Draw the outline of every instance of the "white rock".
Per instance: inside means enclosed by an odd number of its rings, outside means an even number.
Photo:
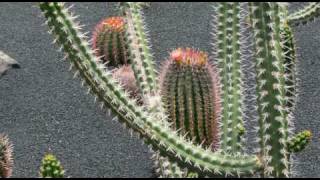
[[[20,68],[20,66],[18,62],[6,54],[2,51],[0,49],[0,77],[4,75],[6,72],[8,70],[12,68]]]

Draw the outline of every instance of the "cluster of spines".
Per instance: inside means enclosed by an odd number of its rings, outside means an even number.
[[[281,26],[280,30],[282,47],[285,56],[284,60],[285,72],[286,77],[285,78],[285,83],[287,87],[286,90],[286,95],[288,99],[287,100],[286,107],[289,108],[290,112],[292,112],[294,108],[297,94],[297,90],[296,71],[297,73],[296,66],[297,62],[296,61],[296,51],[294,38],[292,28],[288,25],[286,21],[282,23],[281,22]]]
[[[240,3],[234,2],[222,2],[224,3],[219,3],[215,6],[216,16],[214,16],[214,26],[213,35],[214,39],[213,50],[216,60],[217,68],[219,72],[221,85],[221,103],[222,107],[220,129],[220,140],[221,138],[220,146],[224,151],[232,153],[240,153],[242,150],[242,135],[244,126],[243,117],[243,86],[241,62],[243,55],[241,51],[241,33],[242,27],[240,27],[241,23],[241,10]]]
[[[60,44],[67,54],[67,58],[71,60],[73,66],[78,70],[77,72],[90,86],[90,91],[93,91],[102,103],[112,109],[113,112],[119,116],[119,120],[123,121],[132,128],[138,132],[144,139],[146,143],[156,150],[159,150],[160,154],[167,157],[172,161],[176,162],[182,167],[187,167],[198,172],[211,174],[223,172],[227,174],[234,173],[238,174],[243,173],[251,173],[255,170],[260,167],[259,159],[255,156],[251,156],[243,155],[233,156],[217,152],[213,153],[209,148],[207,150],[193,144],[192,142],[186,141],[184,137],[179,135],[168,127],[154,118],[153,115],[145,111],[143,107],[137,106],[135,102],[128,97],[129,95],[124,92],[117,82],[113,79],[111,74],[103,65],[97,64],[98,60],[93,54],[93,51],[89,49],[88,43],[81,38],[83,36],[79,31],[79,27],[74,21],[75,18],[69,15],[68,10],[63,7],[63,3],[40,3],[40,8],[44,13],[51,31],[56,37],[56,41]]]
[[[42,163],[40,169],[40,177],[43,178],[63,178],[64,176],[64,172],[63,167],[62,167],[60,162],[54,155],[50,154],[46,154],[42,161]]]
[[[309,4],[302,9],[298,10],[295,12],[289,15],[287,19],[289,24],[295,26],[302,24],[305,24],[309,22],[314,20],[316,17],[320,16],[320,3],[318,2],[310,2]]]
[[[12,152],[13,151],[12,149],[13,147],[8,138],[8,137],[2,134],[0,134],[0,177],[3,178],[9,178],[12,174],[13,163]]]
[[[93,49],[95,50],[97,57],[101,58],[102,62],[108,66],[117,67],[124,65],[129,63],[129,59],[124,38],[125,28],[125,19],[119,15],[115,17],[110,17],[103,20],[98,24],[97,24],[93,33],[92,42]]]
[[[161,77],[160,84],[162,95],[169,117],[169,121],[173,123],[173,128],[183,134],[187,134],[187,136],[190,140],[194,140],[196,144],[203,144],[205,148],[210,146],[214,149],[217,149],[218,119],[220,111],[220,106],[217,94],[218,81],[216,73],[214,69],[208,62],[206,53],[189,48],[179,48],[171,52],[170,57],[164,64],[162,71]]]
[[[285,55],[282,49],[280,30],[280,5],[277,3],[250,3],[250,14],[252,25],[254,32],[254,38],[256,53],[257,89],[259,121],[259,131],[260,153],[264,167],[264,176],[284,177],[288,177],[289,173],[288,169],[289,167],[287,146],[288,136],[288,110],[286,107],[286,96],[285,73],[284,59]]]

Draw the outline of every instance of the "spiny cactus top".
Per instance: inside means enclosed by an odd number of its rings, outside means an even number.
[[[7,137],[1,134],[0,135],[0,177],[3,178],[7,178],[11,176],[12,174],[13,163],[12,154],[12,146]]]
[[[61,162],[57,160],[55,156],[51,154],[46,154],[42,161],[42,165],[40,169],[40,176],[44,178],[63,178],[64,174],[64,171],[60,163]]]
[[[220,111],[220,105],[218,102],[218,81],[215,69],[208,62],[208,55],[204,52],[189,48],[179,48],[171,52],[170,57],[165,63],[162,69],[161,76],[161,85],[163,97],[166,106],[169,113],[170,121],[172,121],[175,129],[181,129],[181,133],[188,133],[188,138],[195,140],[196,143],[202,143],[207,146],[213,143],[213,147],[217,147],[217,132],[218,130],[217,123]]]
[[[125,21],[123,17],[117,16],[115,17],[110,17],[103,20],[95,27],[95,30],[93,34],[93,47],[96,51],[96,55],[100,57],[103,62],[104,63],[108,62],[107,63],[108,66],[115,66],[115,67],[119,65],[126,64],[128,61],[124,39]]]

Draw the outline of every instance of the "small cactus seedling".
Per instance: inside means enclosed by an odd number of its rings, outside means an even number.
[[[169,118],[176,130],[181,129],[181,133],[185,134],[188,133],[188,138],[195,140],[197,144],[203,143],[207,148],[211,143],[213,148],[217,148],[218,136],[218,121],[220,109],[218,90],[218,83],[217,74],[213,66],[208,63],[207,53],[189,48],[179,48],[170,53],[170,57],[164,64],[161,74],[160,86],[162,91],[163,97],[169,116]]]
[[[116,17],[110,17],[103,20],[96,26],[93,35],[92,41],[93,47],[96,51],[96,55],[104,62],[102,63],[107,63],[107,66],[111,66],[116,67],[120,65],[127,64],[128,62],[128,58],[126,50],[124,37],[125,25],[125,21],[123,17],[118,16]]]
[[[12,174],[13,163],[12,154],[12,145],[7,137],[7,136],[0,134],[0,177],[3,178],[9,178]]]
[[[42,163],[40,170],[40,176],[43,178],[63,178],[64,174],[64,172],[63,168],[60,163],[61,162],[57,160],[55,156],[51,154],[48,154],[43,158]]]

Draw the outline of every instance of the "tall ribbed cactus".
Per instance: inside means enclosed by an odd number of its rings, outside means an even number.
[[[93,33],[92,41],[93,47],[96,51],[96,55],[101,58],[102,62],[107,64],[109,66],[117,67],[121,65],[127,64],[129,60],[126,48],[126,45],[124,41],[125,25],[125,21],[123,17],[118,16],[116,17],[110,17],[103,20],[98,24],[97,24]]]
[[[218,145],[218,120],[220,116],[220,106],[217,74],[213,67],[208,62],[208,56],[205,52],[199,51],[189,48],[179,48],[171,52],[170,58],[165,62],[160,75],[161,78],[160,83],[162,94],[169,117],[169,122],[172,122],[174,129],[179,131],[179,133],[186,134],[190,139],[199,144],[202,143],[206,148],[211,144],[213,149],[216,149]]]
[[[295,26],[302,24],[305,24],[309,22],[314,20],[315,18],[320,16],[320,3],[318,2],[310,2],[308,5],[301,9],[300,9],[293,13],[289,15],[287,19],[289,24]]]
[[[107,107],[117,116],[119,121],[135,131],[154,152],[156,163],[159,168],[157,172],[163,177],[204,176],[213,177],[218,174],[229,175],[238,175],[259,172],[264,176],[285,177],[289,175],[289,154],[303,149],[310,140],[311,133],[304,132],[289,138],[290,115],[289,92],[296,93],[291,90],[292,78],[288,69],[293,68],[287,64],[294,64],[286,50],[293,43],[289,41],[292,35],[286,37],[282,32],[287,32],[283,23],[283,8],[281,4],[260,2],[249,3],[249,13],[252,26],[254,45],[255,49],[254,60],[256,73],[256,90],[258,118],[257,134],[260,147],[258,154],[246,155],[243,151],[244,116],[243,93],[243,69],[241,63],[245,56],[242,25],[245,18],[242,13],[245,7],[236,2],[223,2],[216,5],[216,14],[214,24],[214,66],[208,64],[206,54],[190,49],[178,49],[172,52],[170,59],[164,65],[159,87],[149,39],[146,31],[143,15],[139,4],[131,3],[124,3],[121,8],[125,21],[124,40],[141,98],[142,103],[138,104],[136,99],[130,98],[129,92],[125,91],[128,87],[120,85],[121,77],[117,78],[101,63],[89,46],[80,30],[79,25],[62,3],[40,3],[40,8],[46,18],[51,33],[56,37],[55,41],[61,46],[71,63],[71,67],[84,81],[88,85],[89,89],[101,103],[102,107]],[[219,149],[212,151],[212,147],[208,146],[211,142],[221,145]],[[216,139],[218,129],[220,133],[219,143]],[[221,120],[217,130],[216,119]],[[214,67],[217,67],[218,75],[215,74]],[[205,142],[205,147],[198,144]],[[216,86],[218,81],[222,86]],[[221,112],[218,104],[221,104]]]

